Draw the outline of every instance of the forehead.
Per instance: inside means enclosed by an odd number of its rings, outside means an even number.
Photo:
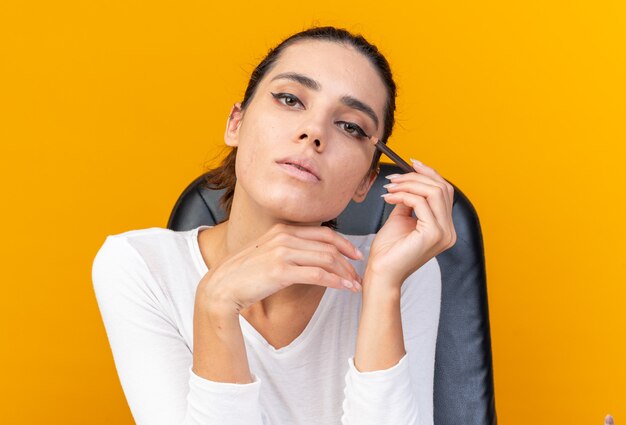
[[[283,50],[275,65],[265,78],[266,83],[278,74],[286,72],[297,72],[315,80],[320,84],[322,88],[320,92],[339,97],[345,95],[350,95],[368,102],[374,106],[378,113],[382,113],[387,94],[385,85],[374,67],[364,55],[351,46],[334,42],[313,40],[301,40],[289,46]],[[280,82],[286,80],[275,80]]]

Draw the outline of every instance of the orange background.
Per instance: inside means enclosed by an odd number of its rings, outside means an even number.
[[[3,208],[2,257],[0,423],[125,424],[133,423],[119,383],[91,285],[91,264],[106,235],[141,228],[165,226],[171,209],[183,189],[222,153],[224,127],[231,104],[242,99],[249,74],[270,48],[289,35],[314,24],[340,26],[365,35],[388,56],[399,87],[397,126],[389,145],[405,158],[416,157],[459,186],[477,208],[484,236],[492,333],[497,413],[502,425],[601,424],[606,413],[614,414],[617,425],[626,425],[626,292],[625,229],[626,7],[623,1],[540,1],[410,2],[319,1],[301,6],[268,0],[255,6],[231,2],[95,1],[36,2],[5,0],[0,4],[0,129]]]

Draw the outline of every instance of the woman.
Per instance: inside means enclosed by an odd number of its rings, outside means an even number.
[[[334,230],[334,220],[351,200],[362,202],[376,177],[379,156],[369,138],[387,141],[393,129],[396,89],[386,59],[362,37],[334,27],[313,28],[291,36],[273,49],[254,71],[242,102],[234,105],[226,123],[225,143],[233,148],[221,167],[209,174],[208,182],[212,187],[228,189],[222,201],[228,218],[215,226],[202,226],[182,233],[156,227],[109,236],[93,261],[94,287],[124,391],[137,424],[395,424],[432,424],[434,356],[440,304],[441,276],[435,256],[455,244],[456,238],[451,216],[453,189],[434,169],[415,163],[415,172],[392,177],[385,201],[397,205],[378,234],[362,236],[342,235]]]

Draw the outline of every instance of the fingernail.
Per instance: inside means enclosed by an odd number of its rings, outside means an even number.
[[[362,286],[356,281],[354,281],[354,285],[357,290],[360,291],[362,290]]]
[[[352,288],[354,286],[352,282],[346,279],[342,279],[342,284],[347,288]]]
[[[413,163],[415,165],[420,166],[424,166],[423,163],[415,159],[411,158],[410,159]]]
[[[362,252],[357,248],[355,246],[355,251],[357,255],[360,259],[364,258],[364,256]]]
[[[382,187],[387,188],[392,188],[398,185],[395,183],[390,183],[385,185]]]
[[[398,174],[391,174],[393,175],[389,175],[384,178],[390,179],[393,179],[401,176]]]

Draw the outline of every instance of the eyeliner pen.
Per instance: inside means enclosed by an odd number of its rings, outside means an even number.
[[[415,169],[394,152],[385,144],[381,142],[378,138],[372,136],[370,139],[371,143],[375,145],[376,148],[382,152],[391,159],[401,168],[407,173],[414,172]]]

